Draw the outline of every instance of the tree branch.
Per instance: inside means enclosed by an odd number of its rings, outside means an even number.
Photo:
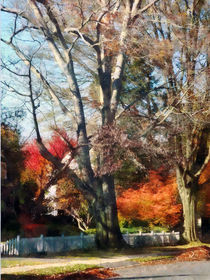
[[[45,88],[48,92],[51,97],[59,106],[64,114],[70,117],[70,119],[74,118],[70,111],[67,108],[61,101],[57,96],[57,95],[48,82],[37,68],[31,64],[31,69],[33,72],[37,77],[37,78],[41,80]],[[15,45],[10,42],[4,41],[6,40],[1,39],[1,41],[10,46],[14,49],[16,53],[28,67],[30,64],[29,60],[24,53],[19,50]]]

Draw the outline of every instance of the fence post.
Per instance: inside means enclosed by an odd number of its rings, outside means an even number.
[[[20,253],[20,235],[17,235],[16,241],[17,247],[17,254],[19,257]]]
[[[44,238],[43,234],[40,235],[41,243],[40,241],[41,245],[41,250],[39,251],[44,252]]]
[[[9,240],[8,246],[9,244],[8,249],[8,255],[12,254],[11,253],[11,240]]]
[[[129,242],[130,244],[129,234],[128,230],[126,234],[127,238],[127,241],[130,246]]]
[[[4,253],[6,256],[7,252],[7,240],[4,245]]]
[[[170,241],[168,242],[172,243],[173,246],[175,244],[174,240],[175,242],[174,233],[174,229],[170,234]]]
[[[151,231],[151,237],[152,235],[151,239],[151,243],[153,247],[154,244],[154,231]]]
[[[10,240],[12,241],[12,249],[11,247],[12,251],[11,249],[11,254],[14,255],[14,239]]]
[[[83,231],[80,235],[81,247],[81,249],[84,249],[84,236]]]
[[[163,239],[163,244],[162,244],[164,247],[165,243],[165,232],[163,231],[162,230],[163,237],[162,241]]]
[[[62,249],[63,253],[65,250],[65,241],[64,234],[62,232],[61,239],[63,244]]]

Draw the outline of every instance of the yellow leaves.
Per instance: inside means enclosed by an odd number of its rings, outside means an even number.
[[[36,180],[36,176],[35,172],[31,171],[33,170],[27,169],[25,169],[21,171],[20,178],[20,182],[23,184],[29,181],[34,180],[34,181]]]

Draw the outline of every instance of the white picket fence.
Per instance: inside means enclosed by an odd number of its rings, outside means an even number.
[[[65,235],[54,237],[45,237],[42,235],[36,238],[21,238],[18,235],[17,238],[6,241],[1,243],[1,255],[18,256],[23,256],[32,254],[55,253],[67,252],[73,250],[84,249],[88,249],[96,247],[95,242],[95,235],[84,235],[82,232],[80,236],[63,236]],[[139,232],[138,234],[124,234],[123,237],[128,244],[133,247],[149,246],[153,246],[174,245],[180,240],[180,233],[176,232],[164,233],[166,232],[158,233],[153,232],[149,233],[143,233]]]

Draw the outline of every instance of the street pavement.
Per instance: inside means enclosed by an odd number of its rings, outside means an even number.
[[[116,267],[114,271],[120,276],[113,277],[108,280],[210,280],[210,261],[195,261],[193,262],[188,262],[176,263],[156,265],[125,265],[120,267]]]

